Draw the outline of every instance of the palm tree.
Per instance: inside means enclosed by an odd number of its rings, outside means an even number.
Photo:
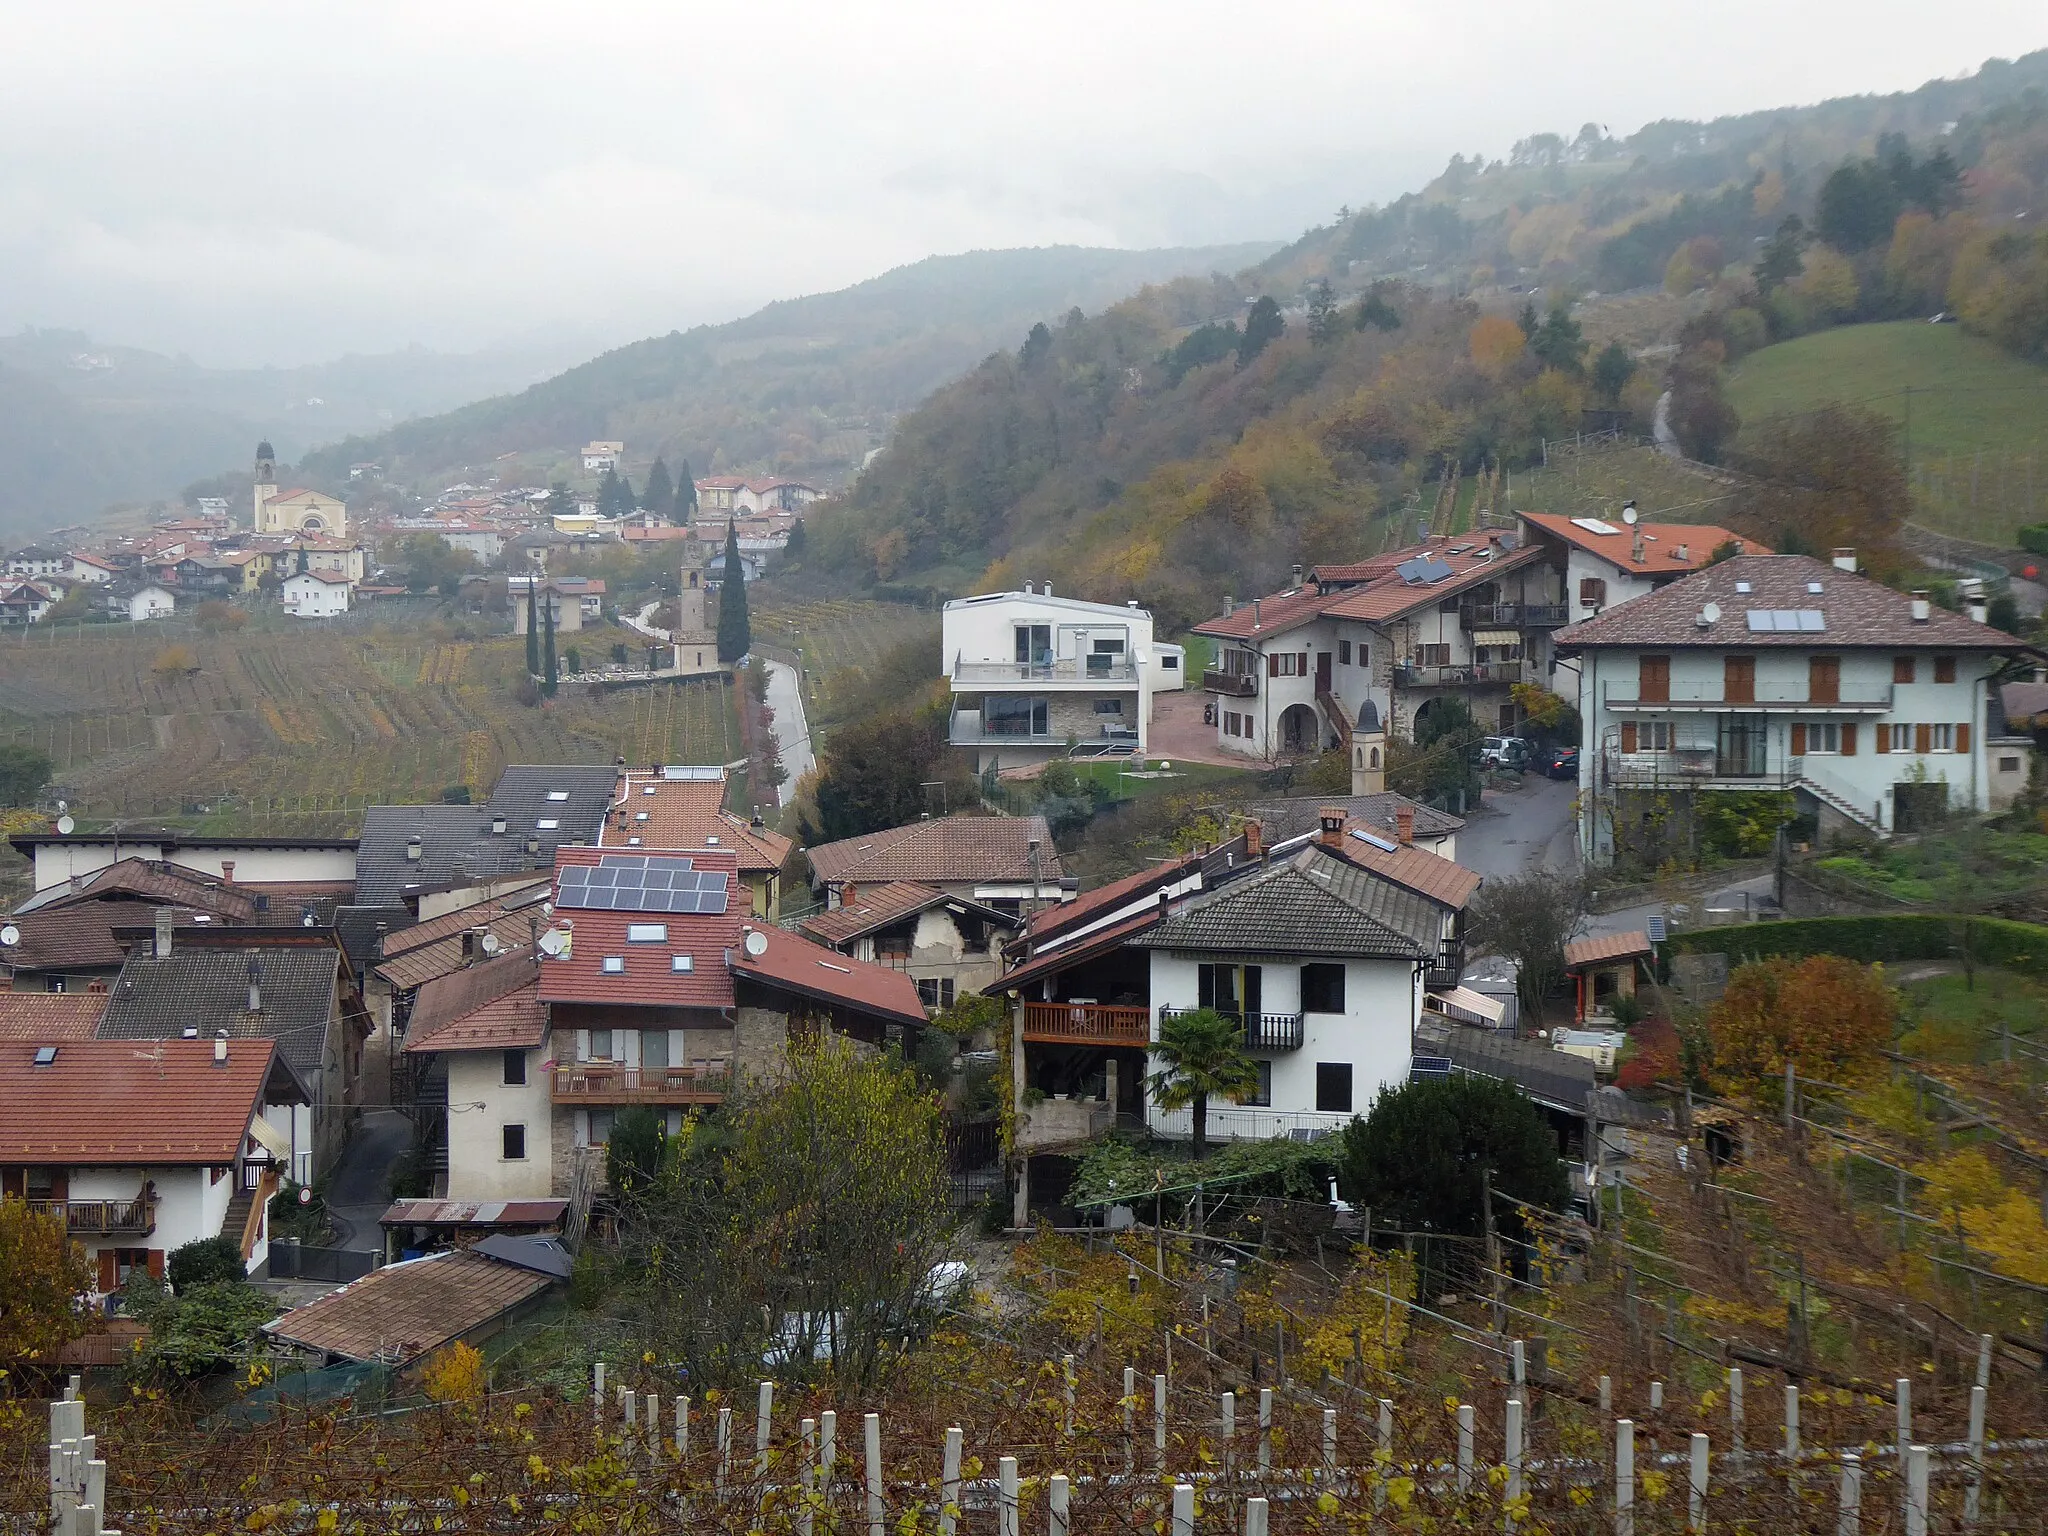
[[[1259,1089],[1258,1063],[1245,1052],[1240,1024],[1209,1007],[1163,1018],[1159,1038],[1150,1051],[1160,1064],[1150,1083],[1154,1103],[1163,1110],[1191,1109],[1193,1157],[1199,1162],[1206,1152],[1206,1110],[1212,1095],[1242,1103]]]

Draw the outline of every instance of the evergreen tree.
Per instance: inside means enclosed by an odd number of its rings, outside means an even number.
[[[559,677],[554,616],[554,605],[552,600],[542,610],[545,629],[544,652],[544,669],[542,691],[548,698],[556,695]]]
[[[662,458],[657,457],[650,470],[640,501],[642,509],[657,516],[666,517],[671,515],[674,509],[674,489],[666,466]]]
[[[1803,262],[1803,250],[1807,237],[1805,226],[1796,214],[1790,214],[1781,222],[1772,238],[1765,244],[1753,269],[1753,277],[1759,294],[1767,297],[1776,289],[1800,274]]]
[[[717,657],[721,663],[732,664],[747,655],[751,647],[751,635],[744,573],[737,544],[736,522],[729,522],[728,539],[724,556],[720,593],[720,607],[717,637]]]
[[[1020,352],[1020,363],[1027,369],[1035,366],[1048,356],[1052,347],[1052,336],[1049,329],[1040,321],[1032,326]]]
[[[600,517],[611,518],[629,515],[634,508],[634,500],[629,483],[611,467],[604,471],[597,494],[597,512]]]
[[[1561,302],[1552,305],[1544,322],[1530,341],[1529,348],[1546,366],[1575,376],[1583,370],[1583,361],[1588,345],[1584,339],[1580,323],[1572,318],[1566,305]]]
[[[785,560],[791,564],[800,563],[807,543],[807,537],[804,523],[800,517],[793,522],[789,531],[784,553]]]
[[[527,669],[530,677],[539,676],[541,669],[539,625],[536,594],[539,580],[537,573],[529,572],[527,589],[526,658]]]
[[[1268,344],[1284,333],[1285,323],[1277,304],[1270,296],[1261,296],[1250,308],[1238,350],[1238,365],[1241,369],[1256,358]]]
[[[1596,357],[1592,374],[1594,386],[1600,397],[1618,405],[1621,392],[1627,385],[1636,371],[1635,363],[1619,340],[1613,340]]]
[[[1320,279],[1309,286],[1307,295],[1308,329],[1312,341],[1319,346],[1335,340],[1338,334],[1338,318],[1337,303],[1331,286],[1326,279]]]
[[[681,461],[675,484],[674,497],[674,513],[677,522],[693,521],[698,510],[698,500],[691,463],[687,457]]]
[[[1526,301],[1517,318],[1517,323],[1527,341],[1533,341],[1541,327],[1541,323],[1536,306],[1532,300]]]

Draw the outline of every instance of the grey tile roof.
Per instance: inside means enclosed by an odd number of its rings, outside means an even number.
[[[442,888],[469,879],[552,867],[555,849],[578,841],[595,845],[619,780],[613,765],[516,765],[505,768],[489,800],[481,805],[378,806],[367,809],[357,852],[357,902],[364,905],[386,905],[399,902],[409,890]],[[407,844],[416,835],[422,840],[419,860],[406,859]],[[494,835],[491,826],[498,815],[507,819],[506,832]],[[528,837],[539,840],[538,853],[525,851]],[[557,822],[555,827],[540,827],[542,820]]]
[[[1386,833],[1394,832],[1396,810],[1405,805],[1414,812],[1414,835],[1434,838],[1459,831],[1465,824],[1462,818],[1415,801],[1392,790],[1374,794],[1354,796],[1294,797],[1248,805],[1247,812],[1260,820],[1268,846],[1320,828],[1320,813],[1324,807],[1341,808],[1347,813],[1347,825],[1366,824]]]
[[[1130,942],[1136,947],[1173,950],[1302,955],[1338,955],[1413,960],[1436,954],[1441,912],[1415,896],[1313,848],[1198,896]]]
[[[414,925],[416,920],[411,909],[401,903],[377,905],[343,905],[335,909],[333,923],[337,934],[353,966],[360,972],[374,967],[381,959],[382,934],[394,933]]]
[[[97,1038],[142,1040],[176,1038],[189,1026],[208,1039],[224,1028],[231,1036],[274,1039],[284,1060],[303,1075],[316,1074],[322,1063],[326,1033],[335,1014],[336,973],[343,957],[330,943],[255,947],[196,944],[176,947],[162,960],[142,947],[131,953],[114,983]],[[261,962],[261,1014],[247,1011],[250,962]]]

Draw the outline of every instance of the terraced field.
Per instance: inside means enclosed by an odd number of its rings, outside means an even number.
[[[565,679],[558,697],[530,709],[513,692],[524,669],[523,640],[463,638],[446,625],[353,631],[266,629],[228,638],[113,625],[26,644],[0,640],[0,741],[32,743],[52,754],[61,791],[76,813],[89,818],[163,817],[270,832],[329,830],[353,824],[365,804],[431,800],[459,784],[480,798],[507,762],[717,761],[739,757],[737,728],[726,689],[716,682],[681,682],[597,692]],[[585,656],[602,655],[627,633],[597,628],[575,637]],[[167,649],[188,651],[189,666],[171,668]]]

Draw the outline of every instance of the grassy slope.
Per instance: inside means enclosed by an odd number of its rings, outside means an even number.
[[[1836,328],[1763,349],[1744,360],[1731,376],[1730,397],[1745,420],[1808,409],[1833,401],[1861,404],[1903,424],[1911,389],[1911,451],[1915,492],[1923,521],[1959,534],[1988,539],[2007,537],[2012,526],[2040,515],[2048,485],[2048,369],[2019,360],[1955,326],[1904,321]]]

